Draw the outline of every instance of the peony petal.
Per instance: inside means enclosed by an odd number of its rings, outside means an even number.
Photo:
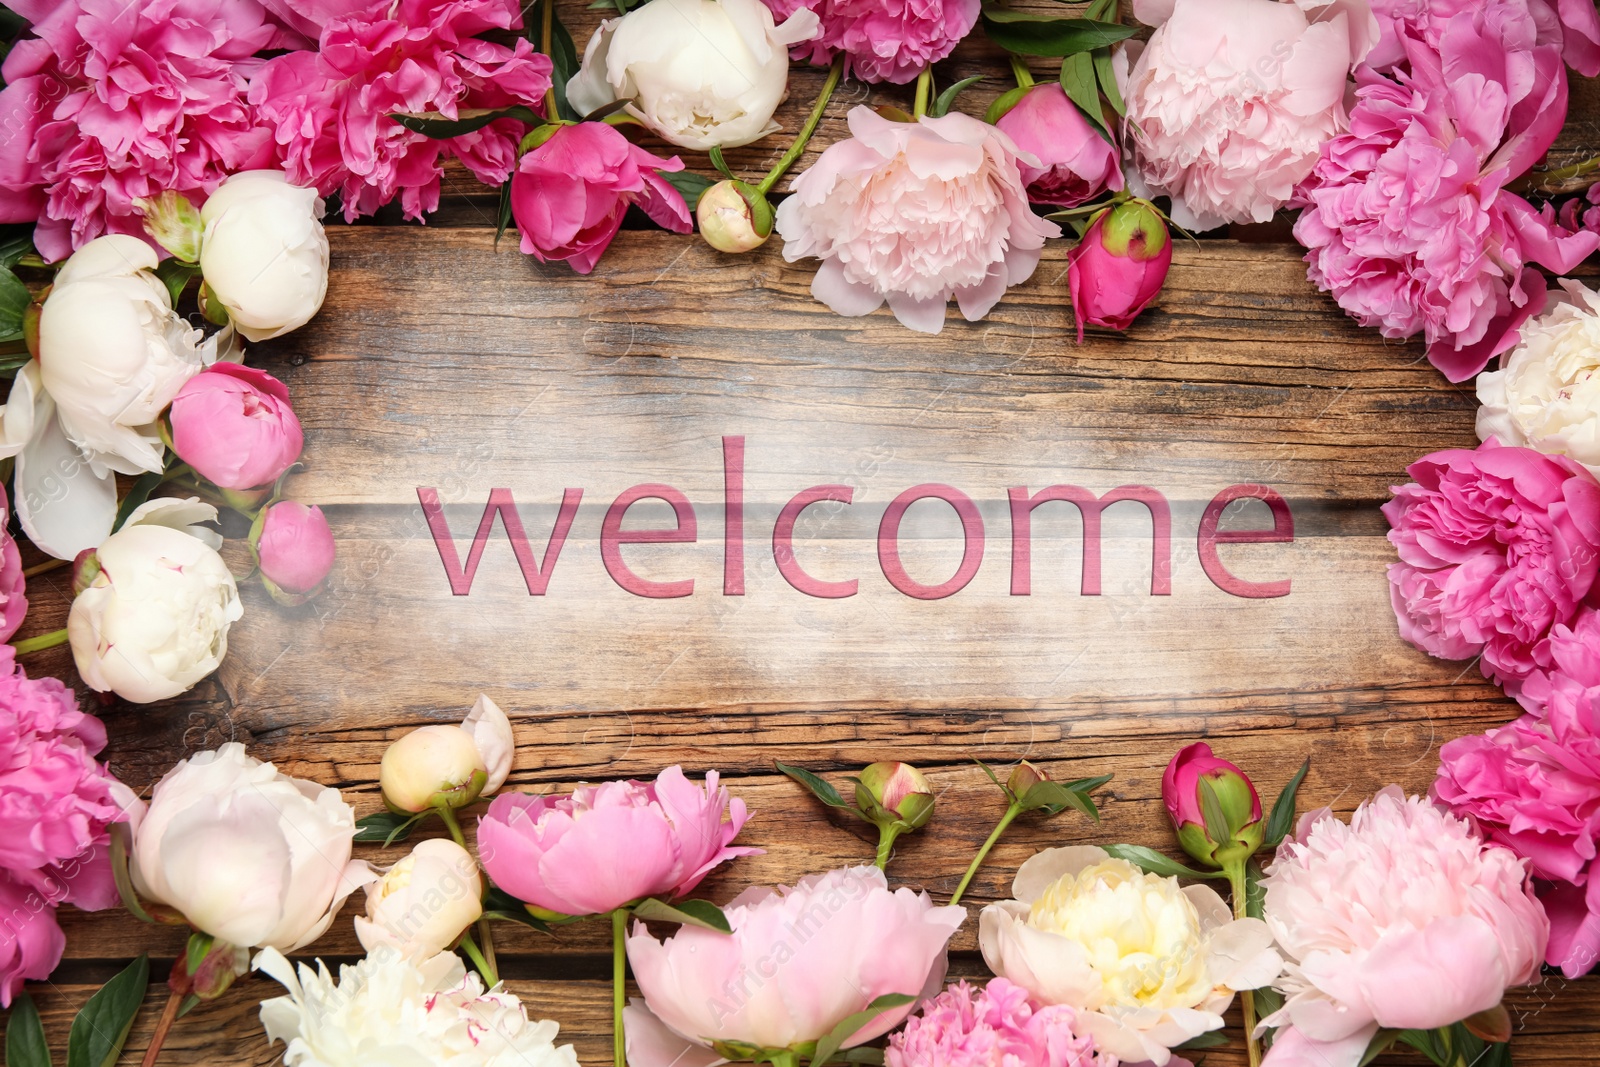
[[[55,416],[50,415],[35,438],[16,457],[16,487],[14,505],[23,529],[38,548],[57,558],[72,560],[82,551],[99,546],[111,534],[117,510],[117,492],[114,472],[96,473],[77,446],[67,438]]]

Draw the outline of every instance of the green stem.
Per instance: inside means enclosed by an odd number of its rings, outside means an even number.
[[[67,643],[68,639],[68,629],[62,629],[12,643],[15,653],[19,655],[55,647]]]
[[[1539,182],[1547,187],[1588,176],[1600,170],[1600,156],[1580,161],[1558,169],[1547,171],[1538,175]]]
[[[879,828],[880,835],[875,858],[875,865],[881,870],[885,869],[887,863],[891,856],[894,843],[898,835],[896,831],[890,827],[885,826]]]
[[[1019,88],[1028,88],[1033,86],[1035,82],[1023,59],[1013,52],[1009,57],[1013,74]]]
[[[626,967],[627,958],[625,941],[628,910],[620,908],[612,912],[613,942],[613,994],[614,1038],[614,1067],[627,1067],[623,1015],[625,1003]]]
[[[920,118],[926,115],[932,91],[932,70],[930,65],[920,73],[916,83],[913,113],[914,117]]]
[[[1254,994],[1252,990],[1244,990],[1239,993],[1242,1011],[1249,1067],[1261,1067],[1261,1050],[1254,1033],[1256,1025],[1256,1016]],[[1248,916],[1248,893],[1246,867],[1241,861],[1227,865],[1226,871],[1229,880],[1234,914],[1237,920]]]
[[[818,98],[794,142],[757,186],[759,193],[766,195],[800,157],[814,133],[841,78],[845,58],[842,52],[834,61]]]
[[[487,917],[480,917],[477,923],[477,927],[482,943],[482,949],[485,961],[489,969],[489,974],[495,976],[490,981],[491,989],[498,979],[498,967],[491,926]]]
[[[460,824],[453,810],[445,805],[437,805],[435,809],[443,820],[453,840],[464,849],[468,847]]]
[[[470,933],[464,935],[459,946],[465,951],[490,988],[498,985],[499,979],[494,967],[490,964],[473,939]]]
[[[987,856],[1004,832],[1023,810],[1018,803],[1012,802],[1007,810],[979,850],[948,903],[953,906],[959,902]]]
[[[31,578],[60,568],[68,565],[73,561],[58,559],[51,559],[23,570],[24,578]]]

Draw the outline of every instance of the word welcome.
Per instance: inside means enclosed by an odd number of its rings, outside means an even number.
[[[976,503],[963,491],[942,483],[923,483],[904,490],[885,509],[877,532],[877,554],[882,575],[895,590],[918,600],[938,600],[958,593],[977,575],[985,553],[986,530]],[[1010,595],[1031,595],[1031,528],[1033,511],[1049,503],[1072,504],[1081,516],[1083,542],[1081,596],[1101,595],[1101,517],[1106,506],[1130,500],[1146,506],[1152,519],[1152,596],[1172,595],[1172,515],[1166,497],[1146,485],[1122,485],[1100,495],[1077,485],[1057,484],[1032,492],[1026,487],[1009,488],[1011,551]],[[509,489],[493,488],[463,566],[436,488],[418,486],[418,497],[454,596],[468,595],[497,516],[505,529],[530,596],[545,595],[583,496],[582,488],[566,488],[542,557],[536,557]],[[605,570],[621,589],[643,598],[668,599],[693,595],[695,580],[659,581],[640,577],[623,560],[622,547],[634,544],[692,543],[698,541],[698,518],[686,495],[668,484],[643,483],[624,490],[613,500],[603,519],[599,543]],[[1294,523],[1288,502],[1265,485],[1236,484],[1219,491],[1203,512],[1197,531],[1197,556],[1206,576],[1221,590],[1238,597],[1256,599],[1283,597],[1290,593],[1291,580],[1248,581],[1229,573],[1218,556],[1218,544],[1293,542]],[[953,508],[963,527],[963,555],[950,579],[931,586],[911,578],[902,563],[899,546],[900,525],[909,507],[924,499],[938,499]],[[794,548],[794,530],[806,509],[829,502],[840,508],[853,503],[853,487],[828,483],[800,490],[782,507],[772,532],[772,555],[779,574],[797,591],[823,600],[856,596],[860,580],[827,581],[808,574]],[[744,437],[723,437],[724,596],[745,595]],[[1219,530],[1225,508],[1242,498],[1264,501],[1272,513],[1273,528],[1260,530]],[[656,499],[672,507],[675,525],[664,529],[623,529],[624,518],[634,503]]]

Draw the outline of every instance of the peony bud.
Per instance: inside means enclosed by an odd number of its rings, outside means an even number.
[[[1010,794],[1019,799],[1025,797],[1036,785],[1050,780],[1049,775],[1038,767],[1025,760],[1014,768],[1007,780],[1006,787]]]
[[[175,966],[169,979],[169,988],[182,995],[192,995],[203,1000],[215,999],[228,990],[236,979],[248,972],[250,952],[247,948],[211,938],[208,934],[196,934],[191,937],[188,956],[180,966]],[[199,960],[194,959],[195,953],[201,953]]]
[[[1173,248],[1165,222],[1155,207],[1142,199],[1129,199],[1096,216],[1084,236],[1069,256],[1068,281],[1081,344],[1085,323],[1120,330],[1126,329],[1160,291],[1170,268]]]
[[[695,210],[701,236],[714,248],[725,253],[744,253],[759,247],[767,241],[773,229],[774,211],[764,194],[757,188],[736,180],[724,180],[704,190]]]
[[[303,603],[317,594],[332,568],[335,556],[335,545],[325,517],[318,507],[305,505],[295,501],[282,500],[262,510],[252,526],[249,540],[256,557],[265,587],[277,602],[292,606]]]
[[[1162,795],[1185,852],[1200,863],[1216,867],[1242,861],[1261,847],[1263,834],[1261,802],[1250,779],[1234,764],[1214,756],[1208,744],[1198,743],[1183,748],[1173,757],[1163,776]],[[1207,824],[1205,785],[1209,784],[1225,827]],[[1227,834],[1227,840],[1214,840],[1213,829],[1218,836]]]
[[[144,213],[144,229],[154,241],[180,261],[191,264],[199,261],[203,226],[200,213],[189,199],[180,193],[168,191],[156,197],[136,199],[134,205]]]
[[[315,189],[296,187],[279,171],[257,170],[233,174],[216,189],[199,212],[205,229],[198,256],[208,297],[226,311],[226,317],[247,340],[258,341],[281,336],[307,323],[322,305],[328,284],[329,246],[321,221],[325,208]]]
[[[858,777],[856,800],[859,807],[869,814],[876,804],[896,819],[912,828],[922,827],[932,817],[935,804],[935,797],[930,784],[923,774],[909,765],[897,762],[877,762],[865,768]]]
[[[173,451],[202,477],[225,490],[248,490],[275,482],[299,458],[304,442],[303,430],[290,404],[289,391],[280,381],[263,370],[229,362],[219,362],[185,382],[173,400],[169,415]]]
[[[366,914],[353,920],[357,936],[369,954],[382,946],[392,946],[406,957],[431,957],[452,947],[466,929],[481,917],[482,880],[475,859],[456,842],[441,838],[423,841],[378,880],[367,885]]]
[[[428,725],[412,731],[392,744],[381,759],[380,783],[385,802],[394,811],[414,814],[436,807],[461,808],[497,790],[507,778],[515,746],[509,720],[494,702],[481,695],[462,725]]]

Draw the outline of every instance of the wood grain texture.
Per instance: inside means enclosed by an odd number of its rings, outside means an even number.
[[[1179,745],[1203,736],[1253,773],[1269,796],[1310,756],[1303,802],[1347,811],[1382,784],[1426,789],[1443,742],[1508,719],[1516,709],[1470,665],[1429,660],[1395,635],[1382,569],[1393,558],[1377,508],[1408,463],[1434,448],[1472,444],[1473,396],[1433,372],[1420,352],[1358,328],[1306,282],[1297,250],[1283,245],[1180,244],[1166,293],[1129,333],[1074,339],[1059,248],[981,324],[952,319],[938,338],[909,333],[885,313],[840,320],[809,298],[810,265],[786,265],[774,248],[737,260],[667,235],[625,232],[590,279],[528,261],[484,229],[334,228],[334,270],[326,310],[305,331],[257,348],[251,357],[286,380],[308,433],[307,465],[291,492],[327,510],[341,551],[332,590],[314,605],[288,611],[249,591],[224,670],[181,700],[156,707],[107,706],[113,768],[141,790],[183,754],[237,739],[287,772],[341,787],[362,814],[377,808],[376,767],[386,744],[423,721],[456,721],[483,690],[514,716],[519,749],[511,787],[553,792],[583,780],[649,775],[669,763],[721,771],[757,813],[742,838],[768,851],[718,872],[703,887],[711,899],[871,856],[857,825],[827,815],[771,768],[777,758],[839,777],[879,757],[925,766],[941,794],[934,824],[901,842],[890,875],[946,896],[999,813],[999,795],[972,762],[1038,761],[1060,778],[1114,772],[1098,826],[1075,816],[1018,822],[972,888],[972,907],[1005,895],[1014,869],[1040,847],[1105,841],[1172,842],[1159,799],[1160,770]],[[873,546],[879,514],[897,492],[926,480],[951,483],[977,501],[988,534],[983,565],[970,586],[945,601],[912,601],[884,582]],[[1033,595],[1010,597],[1007,487],[1153,485],[1173,504],[1173,595],[1150,597],[1149,519],[1133,504],[1106,513],[1103,597],[1079,595],[1080,526],[1067,509],[1037,518]],[[500,955],[534,1013],[559,1019],[587,1065],[609,1056],[606,931],[579,925],[554,937],[504,927]],[[417,503],[416,486],[436,485],[462,548],[492,487],[512,487],[538,552],[564,486],[587,491],[547,595],[528,597],[498,526],[470,597],[452,597]],[[1267,482],[1291,501],[1296,542],[1226,548],[1224,559],[1246,578],[1293,577],[1288,598],[1245,601],[1217,590],[1195,562],[1195,528],[1206,501],[1231,482]],[[694,596],[650,602],[623,592],[605,573],[596,543],[602,514],[617,492],[644,481],[682,488],[700,518],[696,544],[628,547],[624,557],[647,577],[696,579]],[[116,962],[149,947],[161,974],[182,940],[117,913],[65,914],[69,958],[41,1000],[52,1034]],[[1519,1065],[1593,1063],[1600,983],[1552,978],[1515,997]],[[273,983],[257,979],[179,1022],[163,1063],[276,1063],[254,1017]],[[822,577],[860,577],[859,596],[834,602],[805,598],[773,572],[770,537],[776,512],[794,491],[828,481],[857,486],[848,513],[797,536],[796,552]],[[722,435],[746,437],[747,594],[722,596]],[[935,510],[906,524],[906,566],[933,581],[949,573],[961,553],[957,527]],[[71,593],[63,571],[35,579],[27,634],[59,626]],[[955,939],[953,974],[982,974],[971,922]],[[332,961],[360,952],[344,919],[313,950]],[[72,677],[69,656],[57,649],[30,659],[29,670]],[[157,1011],[154,998],[129,1047],[139,1050]],[[1237,1067],[1243,1053],[1224,1048],[1207,1065]],[[403,852],[365,849],[378,862]]]

